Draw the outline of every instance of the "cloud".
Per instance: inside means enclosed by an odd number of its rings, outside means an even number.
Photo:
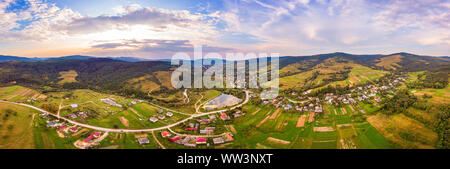
[[[136,25],[145,25],[150,26],[157,29],[165,29],[169,25],[174,25],[180,27],[187,27],[191,26],[195,24],[204,24],[199,21],[202,19],[202,16],[189,13],[188,11],[174,11],[156,8],[149,7],[141,8],[135,5],[134,6],[122,7],[123,9],[122,14],[119,15],[109,16],[88,17],[88,16],[76,19],[66,24],[61,25],[56,28],[59,30],[64,30],[71,34],[82,34],[100,32],[112,29],[120,29],[127,26]]]
[[[92,53],[109,56],[124,56],[122,55],[139,57],[140,56],[148,56],[162,58],[169,58],[176,53],[181,52],[188,53],[192,53],[194,49],[194,45],[191,41],[187,40],[171,40],[149,39],[144,40],[125,40],[121,42],[98,42],[90,47],[94,50],[90,53]],[[202,45],[202,51],[207,53],[214,52],[222,53],[232,51],[235,49],[229,48],[221,47],[206,45]]]
[[[273,52],[279,52],[285,55],[296,55],[304,53],[338,49],[342,51],[360,53],[376,51],[376,46],[379,46],[379,51],[386,51],[383,47],[387,45],[397,47],[397,50],[392,52],[416,50],[422,45],[435,45],[436,51],[445,51],[442,46],[449,45],[450,33],[450,14],[448,2],[441,0],[431,0],[427,1],[413,0],[381,1],[358,0],[314,1],[301,0],[295,1],[278,1],[249,0],[226,4],[226,9],[222,13],[221,19],[228,26],[224,29],[248,34],[254,37],[265,40],[265,44],[256,44],[253,49],[259,49],[263,46]]]

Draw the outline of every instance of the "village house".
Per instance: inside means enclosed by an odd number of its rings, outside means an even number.
[[[213,138],[213,143],[216,144],[220,144],[224,143],[224,141],[223,137],[219,137],[217,138]]]
[[[207,139],[202,137],[198,138],[195,139],[197,145],[198,144],[206,144],[207,143]]]
[[[149,144],[150,142],[148,138],[146,137],[140,137],[142,138],[138,138],[138,141],[140,145]]]
[[[348,100],[345,98],[341,101],[345,104],[349,104],[349,100]]]
[[[167,111],[166,116],[171,117],[173,116],[173,113],[172,112],[168,112]]]
[[[51,128],[59,126],[59,124],[54,122],[50,122],[49,123],[48,122],[46,126],[50,128]]]
[[[163,131],[162,130],[161,135],[163,138],[170,137],[171,135],[171,133],[167,131]]]
[[[220,116],[221,119],[225,121],[226,120],[230,120],[230,117],[225,113],[221,113]]]
[[[196,120],[199,122],[199,123],[204,125],[205,124],[209,124],[210,123],[210,119],[204,118]]]
[[[154,117],[151,117],[149,120],[154,123],[158,121],[158,118]]]
[[[71,104],[72,109],[73,108],[77,108],[78,106],[78,104]]]
[[[196,144],[188,143],[184,144],[185,147],[196,147]]]
[[[233,135],[230,133],[229,133],[224,136],[225,138],[225,142],[230,142],[234,140]]]
[[[174,142],[175,142],[181,139],[180,136],[175,136],[173,137],[168,139],[169,141]]]
[[[100,132],[97,132],[93,133],[93,135],[96,139],[97,138],[101,136],[101,133]]]
[[[322,113],[323,109],[322,111],[322,106],[316,106],[315,108],[315,112],[318,113]]]
[[[165,119],[165,116],[162,114],[158,114],[158,118],[162,120],[163,119]]]
[[[77,115],[73,114],[69,114],[68,117],[72,119],[76,119],[77,117]]]
[[[68,130],[71,132],[77,132],[78,130],[78,128],[74,126],[75,127],[72,127]]]

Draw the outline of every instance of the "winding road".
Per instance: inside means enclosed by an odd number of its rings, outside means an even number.
[[[148,132],[166,129],[170,128],[185,122],[189,120],[197,117],[209,115],[223,112],[227,111],[232,110],[246,104],[248,102],[249,98],[250,91],[245,90],[246,96],[245,100],[241,103],[235,106],[228,109],[221,110],[203,113],[197,114],[192,114],[187,118],[177,122],[164,126],[155,128],[145,129],[117,129],[100,127],[87,124],[81,123],[68,119],[64,117],[60,117],[47,111],[37,107],[30,105],[22,103],[18,103],[14,102],[0,100],[0,102],[14,104],[27,107],[34,109],[43,113],[47,113],[50,115],[63,120],[69,123],[80,126],[82,127],[100,131],[107,132],[129,133],[138,132]]]

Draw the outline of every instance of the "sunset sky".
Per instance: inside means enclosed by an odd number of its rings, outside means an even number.
[[[416,54],[438,56],[450,56],[450,1],[446,0],[391,0],[290,0],[175,0],[0,0],[0,55],[7,55],[33,57],[53,57],[79,54],[83,55],[116,57],[120,56],[150,58],[170,58],[175,52],[193,52],[193,45],[203,45],[204,52],[266,52],[279,53],[283,56],[294,56],[336,52],[345,52],[355,54],[387,54],[399,52],[407,52]]]

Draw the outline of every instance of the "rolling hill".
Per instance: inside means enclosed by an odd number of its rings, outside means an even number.
[[[1,56],[0,60],[7,61],[0,64],[0,84],[7,84],[14,83],[34,88],[46,89],[77,89],[82,88],[143,96],[149,92],[170,93],[176,92],[172,87],[170,81],[171,71],[176,68],[167,61],[140,61],[127,58],[115,59],[76,55],[49,59],[15,57],[9,56]],[[280,57],[280,77],[281,89],[307,90],[331,85],[348,86],[371,82],[390,72],[442,71],[450,72],[450,60],[438,57],[421,56],[407,53],[399,53],[388,55],[355,55],[344,53],[331,53],[318,55],[297,57],[290,56]]]

